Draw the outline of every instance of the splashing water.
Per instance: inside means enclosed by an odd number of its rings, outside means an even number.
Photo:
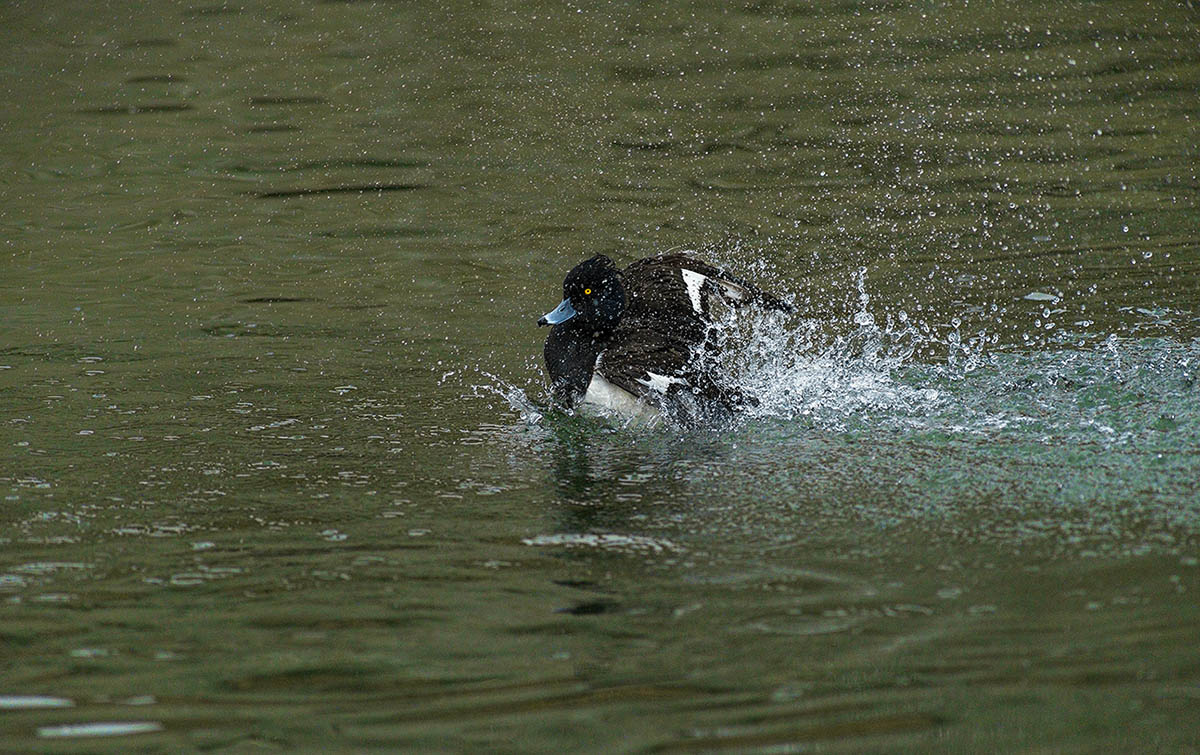
[[[845,419],[865,411],[885,411],[902,414],[929,410],[942,398],[936,389],[907,386],[892,375],[912,359],[916,349],[914,342],[923,335],[906,320],[889,321],[881,328],[870,309],[870,298],[866,288],[866,271],[861,269],[855,275],[858,307],[852,318],[854,328],[848,333],[829,333],[829,324],[813,318],[795,322],[776,316],[759,314],[749,317],[725,316],[713,327],[720,331],[716,338],[722,344],[720,369],[733,382],[757,398],[757,405],[747,408],[746,419],[809,420],[823,427],[840,427]]]
[[[544,410],[531,400],[524,389],[484,370],[475,367],[475,373],[491,382],[469,384],[469,396],[476,399],[495,396],[505,401],[511,410],[519,416],[521,422],[531,426],[540,425],[544,419]],[[459,374],[459,371],[450,371],[443,375],[439,384],[443,384],[451,377]]]
[[[931,432],[994,437],[1004,435],[1049,442],[1129,443],[1165,428],[1200,436],[1195,386],[1200,355],[1198,342],[1110,336],[1095,348],[1030,352],[988,351],[997,338],[981,332],[964,339],[955,316],[941,330],[913,320],[904,311],[879,316],[873,311],[865,268],[853,273],[853,315],[843,322],[741,310],[719,313],[711,337],[721,346],[710,365],[726,384],[756,398],[739,413],[715,416],[689,404],[650,423],[607,417],[607,426],[627,429],[684,431],[702,428],[722,432],[750,424],[774,424],[797,431],[852,432]],[[473,371],[484,380],[468,384],[466,395],[475,398],[500,397],[525,426],[541,425],[550,417],[574,414],[553,408],[546,393],[532,382],[524,388],[481,369]]]
[[[1040,542],[1054,531],[1090,552],[1142,552],[1148,542],[1183,543],[1197,532],[1196,462],[1200,430],[1200,339],[1145,337],[1135,329],[1082,343],[1075,339],[1024,351],[988,332],[965,333],[956,318],[937,312],[938,325],[879,307],[872,296],[865,270],[851,272],[840,316],[786,315],[749,310],[718,312],[712,334],[719,346],[711,366],[729,385],[757,398],[735,414],[712,415],[691,407],[650,424],[563,410],[551,404],[540,365],[528,357],[528,382],[522,385],[479,369],[456,373],[467,397],[490,402],[492,416],[506,408],[520,419],[510,423],[483,423],[469,439],[505,450],[505,465],[520,477],[549,473],[563,499],[585,505],[618,502],[631,491],[648,500],[659,495],[637,486],[643,474],[650,488],[685,479],[688,499],[707,501],[706,516],[719,517],[725,528],[754,527],[798,506],[817,522],[841,521],[847,515],[890,529],[909,521],[964,536],[1007,543]],[[610,548],[609,536],[630,534],[591,520],[566,528],[589,537],[572,541],[573,547]]]

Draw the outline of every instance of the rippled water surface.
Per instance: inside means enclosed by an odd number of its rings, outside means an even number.
[[[501,750],[516,751],[1197,750],[1200,734],[1200,19],[1192,3],[1108,2],[1060,4],[794,3],[479,4],[453,9],[426,3],[10,3],[0,10],[0,307],[0,750],[13,751]],[[563,272],[597,251],[625,262],[669,249],[692,249],[794,302],[798,313],[729,334],[744,344],[727,365],[761,396],[759,406],[723,427],[641,427],[565,414],[548,404],[536,318],[557,303]]]

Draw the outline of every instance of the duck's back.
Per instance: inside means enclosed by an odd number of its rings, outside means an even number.
[[[791,312],[791,306],[742,279],[716,267],[687,255],[675,253],[646,258],[630,264],[622,274],[623,284],[637,302],[631,306],[644,308],[648,314],[670,318],[690,309],[699,325],[706,328],[711,322],[711,306],[714,300],[735,308],[750,303],[769,310]]]

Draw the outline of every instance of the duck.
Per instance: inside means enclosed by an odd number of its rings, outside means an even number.
[[[634,261],[621,271],[611,258],[599,253],[573,267],[564,278],[562,302],[538,320],[538,326],[551,326],[543,349],[553,402],[569,410],[579,409],[626,418],[655,420],[686,406],[693,415],[696,411],[734,412],[756,403],[756,399],[715,372],[713,357],[720,351],[719,340],[714,337],[714,303],[737,309],[749,305],[767,311],[792,313],[792,306],[743,279],[687,253],[669,252]]]

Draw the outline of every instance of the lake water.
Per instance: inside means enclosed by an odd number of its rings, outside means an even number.
[[[7,751],[723,751],[1197,751],[1200,734],[1200,12],[1193,3],[1080,3],[620,3],[601,6],[543,3],[10,3],[0,10],[0,239],[0,749]],[[795,317],[764,322],[732,363],[764,400],[729,427],[635,429],[550,407],[535,319],[558,303],[564,271],[597,251],[624,263],[670,249],[692,249],[794,302]]]

